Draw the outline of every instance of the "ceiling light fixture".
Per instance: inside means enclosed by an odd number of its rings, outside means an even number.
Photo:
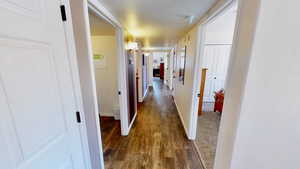
[[[126,46],[126,49],[129,50],[137,50],[138,48],[138,43],[136,42],[128,42]]]

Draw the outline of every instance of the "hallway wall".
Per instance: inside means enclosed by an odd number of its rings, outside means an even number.
[[[233,158],[231,162],[231,169],[297,169],[299,168],[300,136],[299,118],[300,120],[299,106],[300,66],[299,68],[300,58],[299,37],[300,23],[299,18],[300,12],[299,10],[300,2],[292,0],[283,1],[279,0],[269,1],[257,0],[253,1],[243,0],[242,10],[257,9],[257,24],[254,30],[248,30],[249,22],[248,18],[250,14],[241,15],[240,21],[244,21],[245,26],[240,29],[241,33],[253,34],[252,46],[246,50],[250,53],[236,53],[236,58],[243,57],[250,58],[248,71],[241,105],[240,114],[234,148]],[[238,39],[241,44],[245,43],[244,39]],[[234,88],[236,84],[231,83],[229,87]],[[247,70],[247,68],[243,67],[239,70]],[[220,166],[217,169],[225,168]],[[241,48],[237,46],[237,51]],[[232,80],[235,80],[233,75]]]
[[[190,29],[178,42],[176,45],[176,68],[175,72],[176,78],[174,81],[174,100],[176,104],[188,137],[191,139],[195,139],[195,134],[192,129],[196,119],[195,120],[193,116],[192,107],[193,103],[192,102],[193,86],[195,78],[196,78],[194,72],[196,62],[196,58],[199,54],[199,50],[197,47],[200,42],[199,36],[199,31],[201,31],[201,24],[202,24],[217,11],[222,7],[226,5],[233,0],[219,0],[199,21],[195,26]],[[185,74],[185,83],[183,86],[178,80],[178,66],[179,62],[178,57],[179,51],[177,51],[185,45],[187,45],[186,69]]]
[[[92,36],[92,40],[93,50],[94,54],[102,54],[105,58],[105,65],[101,67],[97,67],[95,64],[95,72],[96,80],[97,94],[99,102],[99,105],[98,105],[101,116],[110,116],[119,119],[119,107],[118,84],[118,68],[117,51],[116,36]]]
[[[147,62],[148,66],[148,84],[149,86],[153,86],[153,53],[151,52],[150,52],[148,57],[147,55],[147,61],[148,63]]]
[[[195,58],[197,50],[198,31],[198,27],[195,27],[185,36],[181,39],[177,45],[176,58],[176,78],[174,81],[174,100],[178,109],[179,113],[188,137],[190,138],[190,123],[192,98],[194,74]],[[185,71],[184,84],[178,79],[179,75],[179,64],[180,64],[179,60],[180,52],[179,50],[185,46],[187,46]]]

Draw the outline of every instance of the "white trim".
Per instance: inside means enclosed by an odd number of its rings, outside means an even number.
[[[85,117],[85,112],[83,106],[81,89],[80,85],[79,72],[77,60],[77,56],[75,42],[73,34],[73,29],[71,13],[71,9],[69,1],[65,0],[61,0],[61,5],[65,6],[67,21],[68,19],[68,23],[64,22],[64,27],[66,42],[66,44],[68,52],[68,58],[70,66],[74,93],[76,101],[76,105],[77,109],[81,114],[81,116]],[[82,122],[79,126],[80,136],[81,138],[82,148],[84,152],[84,162],[87,169],[91,169],[91,161],[89,148],[87,132],[86,122],[84,118],[82,118]]]
[[[132,126],[135,121],[137,114],[137,112],[136,112],[128,128],[128,132],[127,135],[128,135],[130,130]]]
[[[138,100],[139,103],[142,103],[143,101],[143,97],[139,97]]]
[[[128,106],[129,108],[128,101],[128,85],[127,80],[126,59],[125,55],[126,55],[125,51],[123,31],[120,28],[117,32],[118,36],[117,35],[119,45],[117,46],[119,46],[118,50],[120,58],[118,59],[119,61],[119,68],[118,72],[119,76],[119,90],[121,91],[120,100],[120,111],[121,129],[121,135],[126,136],[129,134],[130,129],[128,123],[129,119],[128,118]],[[121,71],[121,70],[125,70],[126,71]]]
[[[128,123],[128,106],[127,89],[128,88],[127,83],[122,83],[127,80],[126,79],[126,60],[124,46],[124,40],[123,29],[121,25],[114,16],[111,15],[101,3],[95,0],[89,0],[89,1],[88,5],[90,10],[91,10],[95,13],[100,17],[104,19],[110,23],[115,27],[116,31],[117,44],[118,56],[118,81],[119,91],[121,91],[121,95],[119,95],[120,109],[121,132],[121,135],[125,136],[129,134],[130,129]]]
[[[143,101],[145,99],[148,93],[149,87],[149,85],[148,85],[145,93],[143,97]]]
[[[89,5],[93,7],[95,9],[103,15],[101,16],[109,22],[116,27],[121,28],[119,29],[123,29],[122,25],[121,24],[106,8],[97,0],[88,0]]]
[[[89,121],[86,123],[95,123],[95,127],[94,131],[100,131],[96,133],[97,139],[94,140],[97,141],[98,141],[99,154],[100,162],[99,161],[101,169],[104,169],[104,159],[103,154],[101,132],[100,125],[100,120],[98,115],[99,113],[98,102],[96,86],[95,71],[93,70],[95,70],[93,62],[93,56],[92,45],[90,28],[88,8],[88,1],[84,1],[83,4],[84,9],[83,14],[85,26],[86,33],[87,51],[87,56],[89,60],[90,70],[91,74],[90,74],[92,82],[92,91],[93,95],[92,95],[94,102],[94,107],[95,113],[94,111],[95,118],[93,121]],[[95,150],[96,152],[98,151],[96,150]],[[95,157],[90,157],[93,158]]]
[[[196,145],[196,141],[193,141],[193,144],[196,150],[201,163],[204,169],[207,169],[207,167],[203,158],[201,154],[200,148],[199,150],[197,143]]]
[[[139,97],[139,103],[142,103],[147,95],[149,86],[148,86],[143,96],[141,97]]]
[[[173,99],[177,110],[179,116],[183,127],[187,137],[189,138],[187,139],[190,139],[190,135],[186,127],[183,119],[182,114],[179,109],[175,99]]]
[[[83,147],[88,150],[85,158],[89,167],[88,169],[91,169],[91,163],[94,168],[92,169],[104,169],[104,163],[103,156],[101,135],[99,118],[97,118],[99,113],[98,108],[97,96],[95,83],[94,66],[92,56],[92,47],[90,33],[89,17],[88,10],[92,10],[99,16],[106,20],[113,25],[117,29],[116,34],[118,45],[119,64],[120,68],[117,70],[120,70],[119,77],[119,88],[121,92],[120,101],[121,129],[122,135],[128,135],[129,130],[128,123],[128,119],[127,90],[127,85],[120,83],[125,81],[126,77],[126,71],[122,71],[125,67],[125,63],[126,63],[124,46],[123,29],[121,25],[109,12],[109,11],[96,0],[87,0],[89,1],[75,2],[68,2],[74,4],[75,7],[80,6],[77,10],[72,8],[73,12],[78,10],[80,17],[83,29],[85,38],[81,40],[86,44],[86,49],[89,65],[89,70],[92,81],[91,80],[92,100],[93,104],[94,114],[90,115],[95,117],[94,120],[85,122],[83,117],[82,129],[80,129],[82,134],[82,138],[87,138],[87,132],[95,132],[95,136],[88,137],[89,140],[83,140]],[[77,89],[76,94],[80,107],[78,108],[84,116],[83,97],[81,91],[79,74],[78,63],[74,62],[72,65],[72,72],[74,76],[73,78],[74,85]],[[69,17],[65,25],[68,25],[64,28],[66,28],[67,40],[69,48],[75,50],[75,45],[71,43],[75,41],[76,35],[73,34],[72,25],[72,20],[71,16],[67,16]],[[96,142],[98,145],[91,148],[88,143]],[[77,61],[76,55],[73,50],[73,52],[69,54],[75,57],[75,61]],[[87,129],[86,124],[92,124],[88,131]],[[68,4],[69,10],[68,14],[70,14],[71,5]],[[96,156],[92,157],[92,154]]]
[[[194,70],[194,78],[192,94],[191,117],[190,115],[190,131],[191,137],[192,139],[196,139],[197,127],[198,114],[198,110],[199,100],[198,93],[200,93],[200,77],[201,73],[199,70],[201,69],[201,65],[202,57],[201,57],[204,53],[204,43],[201,44],[201,42],[203,42],[205,38],[205,27],[202,28],[202,30],[200,26],[197,33],[198,39],[196,45],[197,46],[196,51],[196,58]]]

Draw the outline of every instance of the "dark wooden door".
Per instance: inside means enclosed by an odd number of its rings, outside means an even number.
[[[164,77],[164,63],[160,63],[160,79],[162,79],[163,81]]]
[[[128,94],[129,102],[128,100],[129,106],[129,114],[128,112],[129,126],[132,121],[134,116],[135,116],[136,110],[137,99],[136,94],[136,85],[135,70],[133,54],[131,51],[127,51],[127,64],[128,82]]]
[[[202,111],[203,101],[204,93],[205,85],[207,70],[207,68],[203,68],[202,70],[201,77],[200,89],[200,93],[198,95],[199,99],[198,110],[198,114],[200,117],[203,113]]]

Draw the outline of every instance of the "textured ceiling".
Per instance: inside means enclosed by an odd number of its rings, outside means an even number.
[[[182,33],[188,29],[191,25],[189,22],[189,16],[194,16],[194,21],[198,20],[217,0],[99,0],[112,14],[116,16],[130,33],[135,36],[138,40],[142,41],[145,47],[155,47],[170,46],[174,44],[178,39]]]

